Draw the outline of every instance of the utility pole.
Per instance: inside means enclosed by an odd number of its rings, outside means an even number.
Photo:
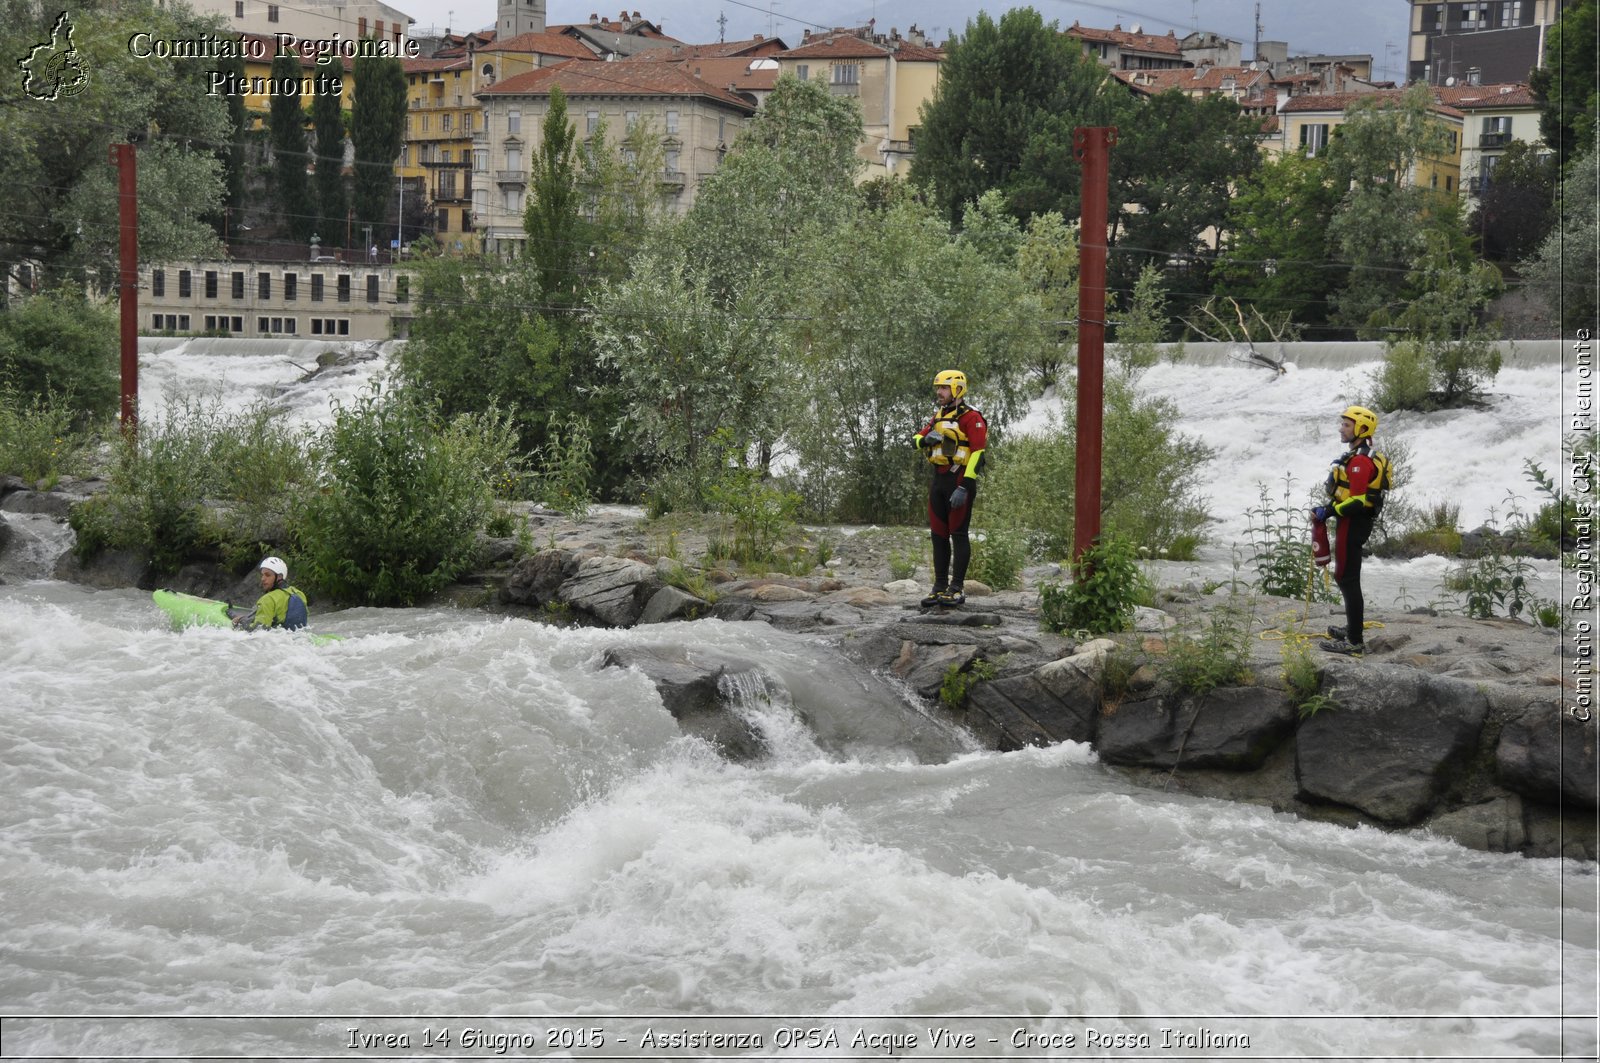
[[[133,143],[111,144],[109,151],[110,161],[119,170],[119,214],[120,260],[119,294],[120,314],[120,374],[121,390],[120,425],[125,435],[131,437],[136,430],[138,386],[137,337],[138,309],[138,249],[136,152]]]
[[[1263,26],[1261,20],[1261,6],[1259,2],[1255,4],[1254,48],[1253,59],[1258,62],[1261,58],[1260,51],[1260,44],[1263,30]]]
[[[717,21],[719,25],[719,43],[725,43],[725,28],[728,21],[724,12],[719,14]]]
[[[1117,127],[1079,127],[1074,130],[1074,154],[1082,166],[1081,200],[1077,401],[1077,427],[1074,510],[1074,563],[1078,565],[1100,534],[1102,467],[1106,279],[1109,154],[1117,139]]]

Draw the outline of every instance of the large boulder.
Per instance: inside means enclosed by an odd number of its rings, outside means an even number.
[[[1526,796],[1552,804],[1564,801],[1590,809],[1597,808],[1596,720],[1581,721],[1561,709],[1558,696],[1528,705],[1519,717],[1509,720],[1502,730],[1496,752],[1496,773],[1504,786]]]
[[[1296,765],[1302,799],[1346,805],[1384,823],[1403,826],[1417,823],[1426,815],[1475,752],[1488,709],[1488,696],[1472,682],[1418,672],[1403,666],[1363,662],[1329,667],[1323,686],[1334,702],[1301,724],[1296,736]]]
[[[1115,643],[1101,639],[1084,645],[1075,654],[1043,664],[1030,674],[1008,677],[978,684],[968,693],[968,725],[1004,751],[1028,745],[1044,745],[1065,740],[1088,742],[1094,740],[1102,699],[1102,686],[1106,659]]]
[[[953,669],[959,671],[967,669],[979,655],[979,646],[969,643],[958,643],[942,645],[925,645],[907,640],[902,643],[900,656],[889,666],[889,671],[903,680],[921,697],[931,700],[937,699],[946,676]]]
[[[1252,772],[1294,732],[1295,714],[1284,692],[1266,687],[1221,687],[1201,697],[1156,697],[1127,702],[1105,712],[1099,722],[1097,748],[1102,759],[1109,763],[1155,767],[1211,768]]]
[[[610,648],[603,657],[603,667],[635,668],[651,680],[662,697],[663,703],[685,733],[709,742],[730,760],[745,761],[757,759],[767,752],[764,740],[748,720],[740,716],[727,691],[736,687],[765,686],[769,679],[756,663],[713,651],[690,651],[683,647],[633,646]]]
[[[576,552],[556,548],[540,551],[519,561],[502,585],[499,594],[502,603],[538,607],[555,600],[558,590],[565,581],[577,573],[581,558]]]
[[[589,557],[580,562],[575,574],[561,584],[556,596],[576,611],[589,615],[612,627],[625,628],[636,624],[650,600],[664,585],[652,565],[626,558],[608,557]]]

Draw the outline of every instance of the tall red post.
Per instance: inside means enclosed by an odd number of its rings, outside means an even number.
[[[136,430],[138,389],[137,330],[138,326],[138,253],[136,156],[134,144],[113,144],[110,150],[111,162],[119,168],[120,279],[119,285],[121,398],[120,423],[125,435]]]
[[[1101,504],[1108,195],[1109,154],[1117,139],[1116,127],[1080,127],[1074,130],[1074,153],[1082,168],[1080,246],[1076,456],[1074,510],[1074,561],[1078,562],[1100,534]]]

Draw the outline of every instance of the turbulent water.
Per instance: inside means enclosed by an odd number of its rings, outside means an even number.
[[[4,1056],[734,1058],[1595,1058],[1596,876],[1592,865],[1470,852],[1438,838],[1309,823],[1255,808],[1129,787],[1076,744],[1005,754],[985,752],[889,684],[852,668],[833,649],[758,625],[702,621],[631,632],[571,631],[447,610],[359,610],[315,616],[316,626],[348,637],[325,647],[284,633],[170,632],[146,595],[41,581],[0,585],[0,1049]],[[600,665],[606,648],[646,644],[759,660],[766,681],[729,691],[774,752],[758,764],[731,765],[680,731],[644,676]],[[1293,446],[1321,460],[1325,434],[1292,426]],[[1237,446],[1266,454],[1258,433]]]

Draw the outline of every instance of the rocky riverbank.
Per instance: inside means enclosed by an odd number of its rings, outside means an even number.
[[[721,706],[724,676],[761,675],[760,662],[657,651],[646,636],[650,625],[704,617],[769,624],[830,642],[867,668],[893,678],[934,713],[947,714],[996,750],[1071,740],[1091,744],[1104,764],[1146,785],[1204,796],[1260,803],[1309,818],[1389,829],[1427,829],[1479,850],[1596,859],[1596,725],[1561,714],[1561,634],[1512,621],[1481,621],[1424,613],[1379,616],[1362,661],[1316,654],[1316,712],[1284,680],[1284,650],[1334,620],[1329,608],[1193,585],[1162,588],[1132,633],[1077,639],[1039,631],[1036,586],[1060,574],[1048,565],[1026,571],[1023,590],[994,593],[970,584],[965,609],[927,612],[917,608],[925,578],[893,581],[891,569],[921,538],[914,530],[833,530],[825,564],[802,576],[756,576],[692,563],[705,556],[706,534],[692,525],[647,524],[634,509],[599,508],[581,522],[529,508],[524,539],[484,541],[485,567],[443,596],[458,605],[566,623],[641,629],[638,643],[608,656],[604,665],[638,668],[651,678],[685,731],[703,736],[734,759],[761,757],[760,740]],[[1162,666],[1174,635],[1202,630],[1226,606],[1250,626],[1246,683],[1196,696],[1175,687]],[[147,562],[133,553],[108,554],[83,564],[69,553],[54,567],[54,577],[104,587],[157,585]],[[173,589],[242,601],[254,598],[254,577],[199,560],[158,582]],[[9,514],[63,514],[92,487],[38,493],[13,480],[0,483],[0,519]],[[0,571],[18,536],[0,522]]]

